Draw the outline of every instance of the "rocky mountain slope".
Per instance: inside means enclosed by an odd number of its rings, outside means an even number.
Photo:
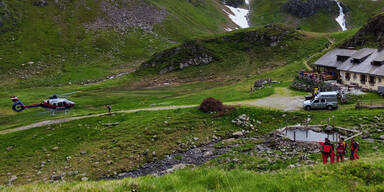
[[[328,12],[333,15],[337,13],[338,9],[336,1],[332,0],[324,0],[326,1],[320,0],[310,0],[306,1],[298,0],[288,0],[281,8],[282,10],[287,12],[293,15],[301,18],[306,17],[308,17],[314,15],[319,11],[322,9]]]
[[[335,1],[331,0],[260,0],[252,2],[251,22],[255,25],[263,25],[273,23],[284,23],[307,31],[328,32],[340,31],[342,29],[338,25],[335,19],[339,14],[339,9]],[[383,11],[384,11],[384,1],[352,0],[339,0],[340,4],[343,8],[344,12],[346,15],[346,23],[348,29],[357,28],[365,24],[369,18]]]
[[[1,0],[0,5],[0,74],[1,84],[18,84],[18,86],[29,86],[59,84],[83,83],[89,80],[104,78],[110,74],[133,69],[155,52],[168,47],[197,35],[216,33],[225,31],[224,29],[233,26],[223,9],[223,4],[215,0],[202,1],[198,0],[183,0],[179,1],[167,0],[148,1],[134,0],[121,0],[117,1],[101,0],[96,1],[90,0],[71,1],[67,0],[60,1],[56,0],[28,0],[24,1],[10,0]]]
[[[232,55],[237,52],[260,54],[255,47],[274,50],[278,52],[283,51],[289,46],[288,42],[289,42],[301,39],[303,35],[286,26],[278,25],[269,25],[261,28],[230,33],[221,36],[217,36],[193,40],[186,42],[179,46],[158,53],[152,56],[150,60],[142,64],[140,68],[141,70],[150,69],[154,70],[158,73],[161,74],[184,69],[191,66],[205,65],[216,62],[217,66],[222,61],[229,61]],[[263,54],[274,55],[272,52]],[[267,61],[273,57],[272,55],[271,58],[265,57]],[[228,68],[228,70],[237,70],[233,68]],[[280,55],[277,52],[276,55]],[[259,60],[255,58],[254,60]]]
[[[384,13],[382,13],[370,19],[368,23],[361,28],[354,36],[343,43],[342,47],[346,48],[351,47],[372,47],[376,48],[380,46],[384,46]]]

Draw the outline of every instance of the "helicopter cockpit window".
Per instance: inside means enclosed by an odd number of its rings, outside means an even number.
[[[60,107],[64,104],[61,102],[57,104],[59,105],[58,106]]]
[[[47,104],[50,104],[49,100],[48,99]]]

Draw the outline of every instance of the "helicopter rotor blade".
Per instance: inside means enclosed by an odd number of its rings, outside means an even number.
[[[71,97],[69,96],[77,93],[81,91],[73,91],[75,92],[71,92],[62,94],[55,94],[59,97],[65,97],[63,98],[67,97]]]

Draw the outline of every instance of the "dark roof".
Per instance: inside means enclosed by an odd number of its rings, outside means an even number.
[[[361,49],[355,52],[352,56],[353,59],[357,59],[359,60],[365,58],[370,55],[376,50],[374,49],[366,48],[362,48],[364,49]]]
[[[349,57],[353,55],[356,51],[357,50],[341,49],[334,49],[328,52],[315,62],[314,64],[320,66],[331,67],[336,68],[342,64],[343,62],[337,60],[337,56],[345,56]]]
[[[373,61],[380,62],[384,62],[384,51],[382,50],[380,51],[379,51],[377,56],[373,59]]]
[[[337,56],[344,56],[351,57],[356,51],[357,50],[343,49],[337,49]]]
[[[335,49],[330,51],[315,62],[315,65],[328,67],[332,67],[342,71],[347,71],[351,72],[369,74],[379,76],[384,76],[384,65],[372,65],[372,61],[376,61],[380,62],[384,61],[384,51],[380,51],[377,49],[365,48],[357,51],[345,49]],[[337,61],[337,56],[348,56],[348,54],[351,54],[351,57],[344,61]],[[365,58],[367,58],[360,63],[353,63],[351,60],[356,59],[360,60]]]

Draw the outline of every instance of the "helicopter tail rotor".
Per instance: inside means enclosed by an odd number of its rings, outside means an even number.
[[[13,96],[12,95],[11,100],[12,100],[14,104],[13,103],[12,109],[17,112],[19,112],[25,109],[26,108],[22,102],[17,98],[19,97]]]

